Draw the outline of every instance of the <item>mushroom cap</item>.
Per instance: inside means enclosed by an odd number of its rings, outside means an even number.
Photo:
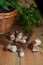
[[[41,40],[39,39],[37,39],[35,40],[36,44],[34,45],[40,45],[41,44]]]

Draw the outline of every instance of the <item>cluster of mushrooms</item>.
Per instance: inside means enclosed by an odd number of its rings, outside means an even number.
[[[15,40],[15,42],[19,42],[24,44],[28,41],[25,40],[27,40],[27,36],[24,36],[22,32],[19,32],[17,31],[10,34],[10,39],[11,41]]]
[[[23,44],[26,44],[27,41],[27,36],[24,36],[22,32],[18,32],[17,30],[16,32],[12,32],[10,33],[9,38],[10,38],[10,43],[12,43],[14,40],[15,42],[19,42]],[[16,45],[7,44],[7,46],[6,46],[6,50],[9,50],[13,52],[15,52],[18,51],[18,53],[20,57],[24,57],[25,54],[24,54],[24,52],[22,48],[19,48],[19,50]],[[41,40],[40,39],[37,39],[32,42],[32,45],[28,47],[30,47],[31,50],[31,46],[33,46],[33,48],[32,48],[32,52],[36,52],[36,51],[39,51],[42,52],[42,50],[41,49],[40,50],[38,46],[41,44]],[[9,41],[8,42],[9,42]],[[33,45],[34,44],[34,45]]]
[[[9,36],[10,40],[10,43],[14,42],[12,41],[23,43],[21,44],[26,44],[27,40],[27,36],[24,36],[22,32],[15,31],[17,32],[11,32]],[[6,49],[6,50],[10,50],[10,51],[14,52],[18,51],[18,53],[20,57],[24,57],[24,52],[22,48],[18,49],[16,45],[7,44]]]

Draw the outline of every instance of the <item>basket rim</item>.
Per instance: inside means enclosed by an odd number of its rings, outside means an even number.
[[[16,10],[6,13],[0,13],[0,19],[7,18],[14,16],[18,13],[18,9],[14,9]]]
[[[13,12],[19,10],[17,9],[14,10],[9,12],[5,12],[4,14],[4,12],[0,13],[0,15],[5,14],[9,14]]]

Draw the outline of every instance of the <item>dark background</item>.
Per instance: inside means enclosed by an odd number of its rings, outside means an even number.
[[[39,10],[43,17],[43,0],[34,0]]]

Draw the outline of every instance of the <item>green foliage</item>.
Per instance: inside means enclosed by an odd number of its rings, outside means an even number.
[[[21,16],[20,15],[20,19],[22,22],[21,21],[23,28],[25,28],[26,31],[28,31],[28,27],[31,26],[29,25],[34,26],[38,24],[35,22],[39,20],[41,16],[38,10],[34,5],[35,4],[31,4],[29,8],[23,8],[18,4],[18,0],[0,0],[0,7],[5,10],[11,11],[9,7],[11,7],[15,9],[16,8],[17,8]]]
[[[2,9],[9,10],[8,6],[9,6],[13,7],[12,2],[11,4],[10,0],[0,0],[0,7],[1,5]],[[13,3],[13,0],[12,1]]]
[[[31,4],[29,8],[23,8],[23,10],[20,18],[23,28],[25,28],[26,31],[28,31],[28,28],[31,26],[36,26],[37,25],[37,21],[36,23],[37,20],[38,22],[41,17],[41,15],[37,8],[33,5],[35,4]]]
[[[0,0],[0,7],[5,10],[9,10],[8,11],[10,10],[9,7],[16,8],[17,8],[20,13],[22,13],[22,9],[20,5],[18,5],[18,0]]]

